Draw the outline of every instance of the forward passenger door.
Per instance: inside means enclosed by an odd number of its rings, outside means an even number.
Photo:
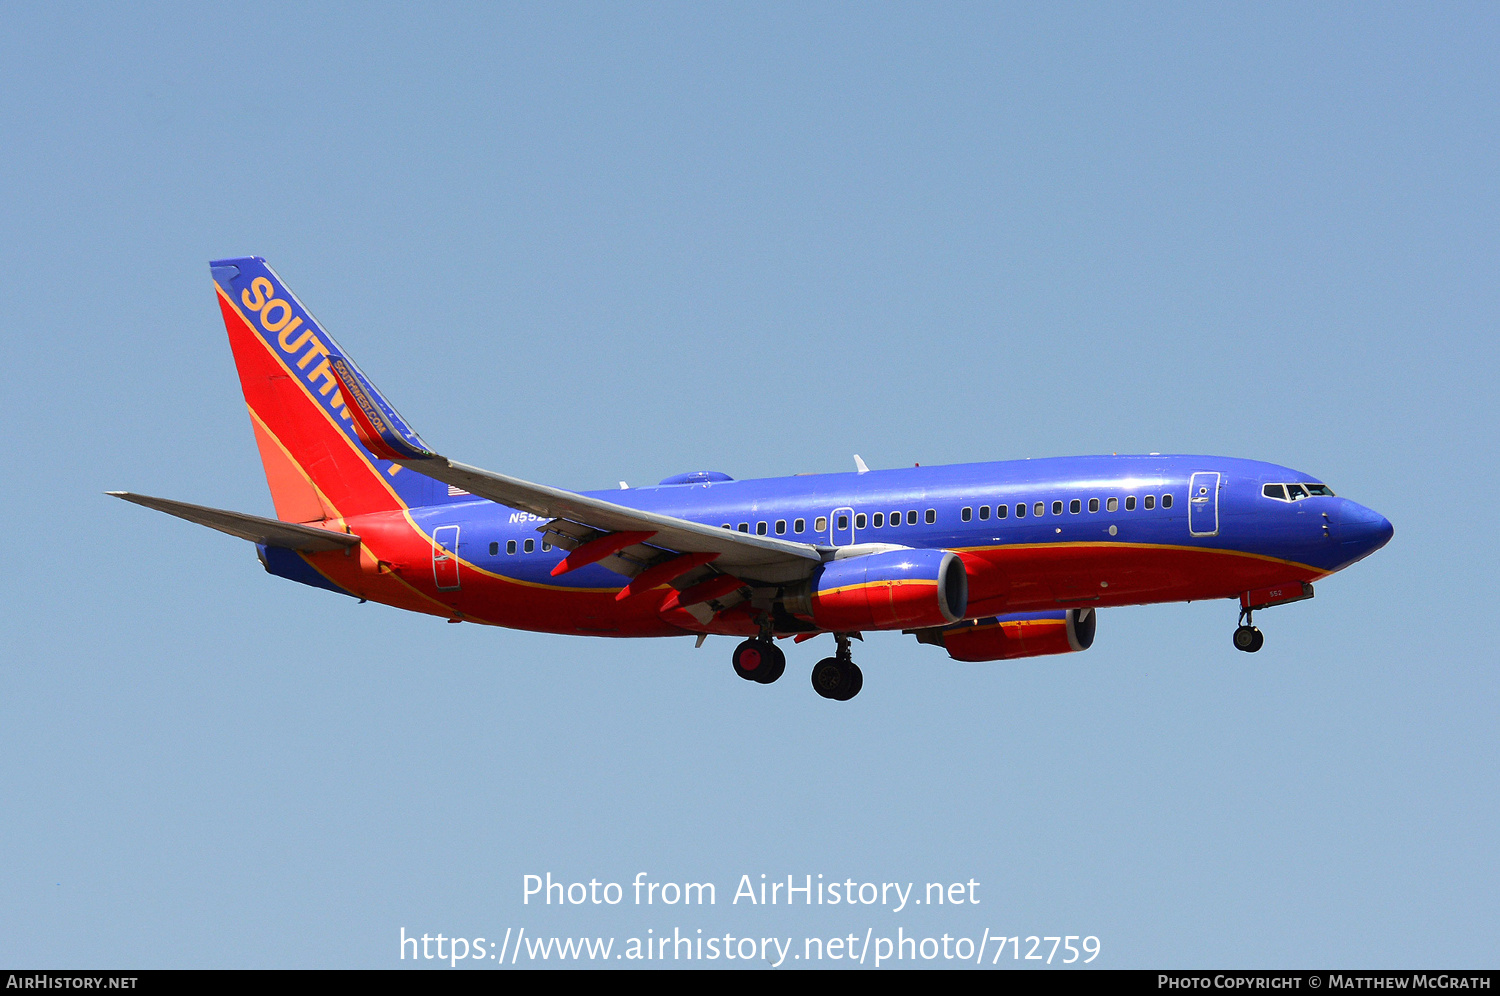
[[[1188,498],[1189,533],[1195,537],[1208,537],[1215,536],[1219,533],[1218,498],[1221,476],[1219,472],[1198,472],[1191,475]]]

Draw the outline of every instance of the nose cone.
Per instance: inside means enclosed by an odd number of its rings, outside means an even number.
[[[1368,556],[1388,543],[1394,534],[1393,526],[1385,517],[1374,511],[1358,504],[1346,501],[1340,516],[1339,536],[1346,561],[1350,563]]]

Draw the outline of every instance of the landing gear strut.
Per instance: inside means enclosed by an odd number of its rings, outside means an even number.
[[[1240,623],[1233,635],[1233,643],[1236,649],[1250,654],[1259,651],[1264,643],[1264,636],[1260,630],[1253,625],[1251,610],[1243,608],[1240,613]]]
[[[732,661],[735,672],[743,679],[769,684],[777,680],[785,671],[785,654],[767,638],[759,637],[743,641],[734,651]]]
[[[837,645],[836,656],[820,660],[812,669],[811,680],[815,691],[822,697],[839,701],[846,701],[858,694],[863,684],[862,672],[852,661],[849,638],[845,633],[835,633]]]

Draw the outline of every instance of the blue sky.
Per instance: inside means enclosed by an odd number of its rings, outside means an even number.
[[[496,937],[507,928],[622,937],[677,928],[810,935],[886,930],[1098,935],[1105,966],[1494,966],[1500,883],[1495,616],[1496,295],[1500,14],[1491,6],[544,6],[18,5],[0,33],[0,406],[14,455],[0,486],[6,529],[0,706],[0,963],[44,966],[395,966],[398,930]],[[609,642],[446,625],[265,576],[248,545],[102,496],[116,488],[271,514],[205,262],[263,254],[432,444],[466,462],[569,488],[607,487],[706,468],[746,477],[881,467],[1103,452],[1196,452],[1266,459],[1310,472],[1394,522],[1394,542],[1302,603],[1261,615],[1267,648],[1253,658],[1232,651],[1230,602],[1107,610],[1087,654],[965,666],[902,635],[872,635],[858,650],[867,684],[846,707],[816,698],[806,681],[820,644],[798,646],[777,686],[749,688],[729,670],[730,639]],[[981,906],[908,912],[728,906],[741,874],[877,881],[981,881]],[[523,874],[716,882],[721,901],[708,910],[522,907]]]

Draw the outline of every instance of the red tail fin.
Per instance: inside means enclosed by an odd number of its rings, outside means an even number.
[[[211,262],[217,294],[278,518],[295,523],[451,501],[442,484],[374,456],[360,443],[329,362],[348,357],[260,257],[245,257]]]

